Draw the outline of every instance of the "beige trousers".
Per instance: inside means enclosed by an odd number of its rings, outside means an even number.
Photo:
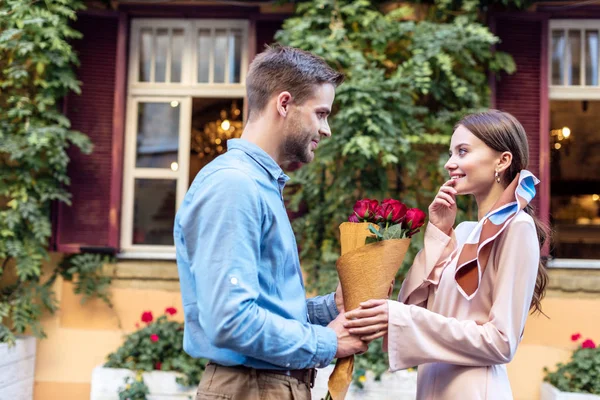
[[[312,400],[309,385],[301,382],[294,378],[283,375],[260,372],[250,369],[230,368],[209,363],[203,375],[197,391],[196,400]]]

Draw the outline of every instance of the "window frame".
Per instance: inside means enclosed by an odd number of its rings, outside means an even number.
[[[154,179],[176,179],[176,212],[181,204],[189,185],[189,173],[193,98],[237,98],[245,100],[246,92],[245,81],[249,63],[249,57],[253,36],[249,35],[250,21],[241,19],[166,19],[141,18],[132,20],[129,41],[127,100],[124,149],[120,241],[120,251],[116,256],[121,259],[152,259],[175,260],[175,246],[133,244],[134,204],[135,178]],[[140,103],[168,103],[172,101],[180,102],[178,155],[177,160],[179,167],[177,171],[161,168],[136,168],[136,149],[138,116],[138,107]],[[230,29],[241,30],[240,83],[197,83],[197,33],[200,28],[212,29]],[[184,29],[184,43],[181,74],[181,82],[139,82],[140,33],[143,28],[162,29]],[[170,60],[168,51],[166,64],[165,81],[170,79]],[[153,54],[151,68],[155,68]],[[229,69],[226,66],[225,81]],[[154,55],[155,44],[152,51]]]

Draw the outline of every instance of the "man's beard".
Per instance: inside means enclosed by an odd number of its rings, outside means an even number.
[[[283,152],[285,161],[307,163],[311,162],[314,157],[309,147],[313,136],[307,130],[303,130],[300,121],[297,119],[292,119],[289,124],[287,137],[283,145]]]

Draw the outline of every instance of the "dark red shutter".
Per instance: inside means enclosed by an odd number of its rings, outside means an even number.
[[[88,249],[103,251],[114,252],[118,244],[118,210],[114,210],[115,194],[120,198],[121,172],[114,169],[120,166],[122,144],[115,140],[115,128],[122,128],[122,122],[113,119],[122,115],[122,111],[115,113],[115,97],[122,97],[121,93],[116,94],[117,56],[120,17],[118,13],[106,13],[98,15],[80,15],[73,27],[83,34],[83,39],[74,42],[74,48],[79,57],[80,66],[77,70],[77,78],[82,82],[81,95],[71,94],[65,99],[64,107],[74,129],[82,132],[89,136],[95,147],[91,155],[84,155],[74,148],[69,153],[71,160],[68,171],[72,182],[69,189],[72,194],[72,205],[59,204],[56,210],[54,233],[54,241],[57,251],[70,253]],[[117,194],[114,186],[119,185]],[[120,83],[125,77],[119,77]],[[121,104],[118,99],[117,106]]]
[[[497,49],[511,54],[516,64],[517,71],[512,75],[502,75],[500,80],[495,83],[495,107],[512,114],[521,122],[527,132],[530,151],[530,157],[529,170],[541,179],[542,183],[538,188],[539,195],[535,198],[533,204],[542,218],[547,219],[549,197],[548,196],[549,180],[546,169],[549,162],[548,153],[546,148],[548,131],[547,64],[546,47],[547,33],[547,20],[541,15],[510,15],[505,17],[499,17],[495,19],[494,27],[495,34],[502,40]]]
[[[275,41],[274,37],[278,30],[280,30],[284,20],[260,20],[256,22],[256,52],[257,54],[263,51],[266,45],[274,43]]]

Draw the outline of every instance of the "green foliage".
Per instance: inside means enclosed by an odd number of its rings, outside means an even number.
[[[453,127],[464,114],[487,108],[489,99],[488,72],[515,71],[511,56],[491,50],[498,40],[479,19],[482,3],[472,0],[455,1],[437,0],[431,4],[422,20],[414,20],[414,7],[405,5],[386,14],[367,0],[314,0],[300,3],[295,16],[287,20],[275,37],[280,43],[304,49],[320,55],[333,67],[346,73],[346,82],[337,89],[331,125],[333,136],[321,143],[314,161],[292,174],[290,208],[295,210],[302,204],[308,211],[294,223],[309,290],[321,293],[334,290],[337,280],[335,262],[339,256],[338,225],[347,219],[356,200],[363,198],[395,198],[412,207],[426,210],[439,186],[448,178],[443,168]],[[422,244],[422,233],[413,237],[410,250],[396,283],[400,284],[404,273]],[[473,211],[473,199],[462,197],[458,199],[459,212],[458,221],[471,218]],[[384,357],[373,353],[378,346],[370,346],[370,351],[361,358],[376,360],[368,366],[377,369],[386,362]]]
[[[108,293],[108,289],[111,283],[111,278],[102,274],[103,265],[116,261],[111,257],[105,255],[84,253],[66,257],[62,262],[59,269],[60,274],[65,280],[74,282],[74,293],[82,296],[81,301],[82,304],[92,298],[98,298],[104,301],[111,309],[113,306]]]
[[[148,322],[146,326],[128,335],[123,344],[116,352],[109,354],[107,363],[103,366],[110,368],[124,368],[136,371],[151,371],[156,370],[180,372],[184,375],[176,380],[181,386],[194,386],[198,385],[208,360],[204,359],[195,359],[186,354],[183,349],[183,323],[169,320],[168,314],[157,317],[156,321]],[[143,316],[150,315],[150,320],[153,317],[147,311]],[[134,398],[145,399],[145,397],[130,397]],[[132,385],[130,390],[134,390]]]
[[[568,363],[561,363],[557,364],[556,371],[551,372],[546,368],[544,368],[544,381],[548,382],[558,389],[565,392],[576,392],[600,395],[600,348],[587,348],[579,347],[574,351],[570,360]]]
[[[125,380],[125,387],[120,389],[119,396],[119,400],[146,400],[146,396],[149,394],[149,390],[143,379],[141,371],[138,371],[135,379],[128,377]]]
[[[0,3],[0,266],[0,342],[14,342],[15,336],[29,330],[38,337],[45,337],[38,321],[44,310],[56,311],[56,302],[52,286],[58,272],[54,271],[46,282],[42,283],[42,262],[48,259],[47,245],[51,232],[50,208],[53,201],[70,204],[67,149],[72,144],[85,153],[91,152],[91,142],[82,133],[71,130],[69,121],[59,110],[58,103],[69,91],[80,92],[79,83],[74,76],[73,67],[79,62],[69,42],[82,36],[68,25],[76,16],[76,10],[83,8],[82,2],[77,0],[47,0],[43,1],[5,0]],[[87,296],[94,295],[94,285],[99,285],[98,295],[106,300],[103,289],[107,279],[93,278],[86,265],[73,266],[67,276],[77,276],[76,290]]]

